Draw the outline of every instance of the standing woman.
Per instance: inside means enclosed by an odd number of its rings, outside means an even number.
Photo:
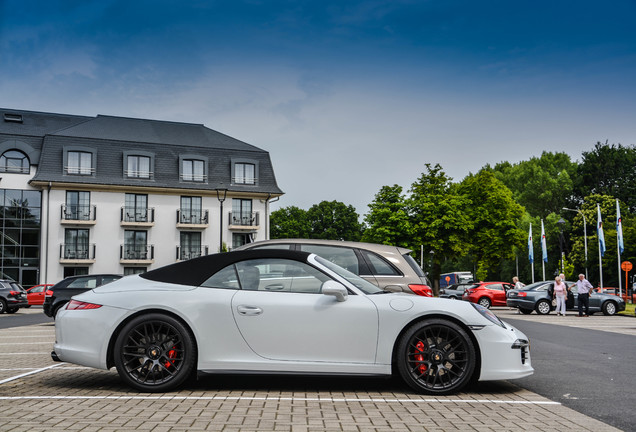
[[[556,308],[557,316],[561,315],[565,316],[566,314],[567,287],[562,280],[558,275],[555,279],[553,294],[556,299]]]

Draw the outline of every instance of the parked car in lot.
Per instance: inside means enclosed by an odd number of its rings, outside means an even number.
[[[514,289],[507,292],[507,305],[510,307],[517,307],[521,313],[529,314],[535,311],[539,314],[543,315],[548,314],[556,308],[552,304],[552,292],[554,281],[541,281],[527,286],[520,290]],[[590,297],[589,302],[589,311],[590,315],[598,312],[602,312],[606,315],[613,315],[620,311],[625,310],[625,301],[621,298],[614,295],[594,292]],[[575,282],[567,281],[565,282],[574,298],[574,302],[572,306],[566,309],[578,311],[578,298]]]
[[[43,305],[43,311],[47,316],[55,318],[58,312],[73,296],[121,278],[121,275],[111,274],[96,274],[92,275],[72,276],[66,278],[54,285],[46,289],[45,293],[45,297]]]
[[[396,292],[407,292],[429,297],[433,296],[431,285],[422,270],[410,254],[411,250],[404,248],[386,245],[368,243],[327,240],[303,239],[278,239],[249,243],[234,250],[242,250],[254,249],[258,250],[275,249],[282,249],[302,251],[314,253],[344,268],[383,289]]]
[[[36,285],[26,290],[27,294],[28,307],[36,305],[41,305],[44,303],[46,287],[47,288],[54,285],[52,284],[39,284],[41,285]]]
[[[478,282],[464,291],[462,299],[473,303],[477,303],[489,309],[492,306],[506,306],[506,291],[515,287],[512,284],[503,282]]]
[[[28,306],[26,292],[22,286],[13,280],[4,279],[0,279],[0,314],[5,313],[15,313],[19,308]]]
[[[448,287],[440,289],[439,296],[441,298],[457,299],[461,300],[464,293],[466,289],[476,286],[475,284],[471,283],[469,284],[457,284],[449,285]]]
[[[458,391],[473,379],[483,381],[521,378],[533,374],[527,337],[521,332],[501,321],[490,311],[476,304],[388,292],[319,256],[305,252],[275,249],[254,249],[204,256],[125,278],[75,296],[57,315],[53,359],[101,369],[116,368],[123,382],[142,392],[163,392],[173,390],[199,371],[213,373],[263,373],[343,375],[391,375],[394,371],[417,392],[439,395]]]

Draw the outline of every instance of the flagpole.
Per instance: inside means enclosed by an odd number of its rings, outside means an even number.
[[[622,292],[621,269],[622,271],[621,262],[621,253],[624,247],[623,243],[622,220],[620,214],[620,207],[619,200],[616,198],[617,219],[616,223],[617,241],[618,270],[619,296],[623,297],[622,296]],[[627,290],[627,281],[626,283],[626,292]]]
[[[605,243],[602,222],[601,218],[600,205],[601,204],[597,203],[597,232],[599,252],[599,258],[600,280],[600,288],[602,293],[603,285],[603,279],[602,260],[605,250]]]
[[[601,248],[601,244],[599,241],[599,259],[600,277],[600,288],[602,291],[603,287],[603,278],[602,261]]]

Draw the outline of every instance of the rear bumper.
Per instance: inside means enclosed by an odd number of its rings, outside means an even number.
[[[28,305],[28,301],[26,300],[10,298],[7,298],[6,301],[7,307],[14,309],[14,308],[18,308],[27,307]]]
[[[522,299],[523,298],[513,298],[515,299],[508,298],[506,301],[507,306],[510,307],[532,310],[534,309],[535,305],[534,301]]]

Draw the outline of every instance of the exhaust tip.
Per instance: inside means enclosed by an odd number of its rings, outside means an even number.
[[[51,353],[51,357],[53,361],[57,362],[61,362],[62,361],[58,356],[55,351],[52,351]]]

